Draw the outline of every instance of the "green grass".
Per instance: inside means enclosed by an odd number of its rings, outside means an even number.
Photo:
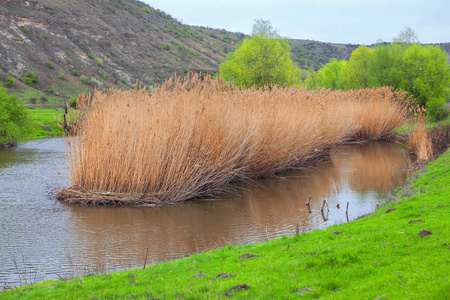
[[[58,116],[63,115],[65,111],[58,111],[55,109],[34,109],[28,109],[29,114],[32,119],[36,129],[34,131],[27,139],[36,139],[48,137],[59,136],[63,134],[63,130],[58,127],[58,122],[57,120]]]
[[[374,214],[347,224],[343,224],[293,237],[284,237],[265,243],[235,247],[231,245],[178,260],[147,266],[146,270],[138,269],[118,273],[104,274],[66,281],[54,281],[2,292],[0,298],[63,299],[149,299],[153,298],[168,299],[207,299],[226,298],[227,293],[235,299],[295,299],[299,298],[342,299],[374,299],[378,298],[395,299],[449,299],[450,291],[449,275],[450,265],[449,245],[450,229],[448,220],[450,201],[450,150],[417,174],[417,179],[408,187],[403,189],[399,194],[410,193],[410,197],[394,201],[378,210]],[[232,287],[241,284],[250,286],[249,290],[237,289],[230,291]],[[430,230],[433,234],[421,238],[418,234],[423,230]],[[255,254],[254,258],[239,259],[245,253]],[[222,273],[233,274],[227,278],[215,278]],[[201,277],[192,277],[200,273],[205,275]],[[409,223],[419,218],[423,221]],[[387,209],[395,210],[386,214]]]

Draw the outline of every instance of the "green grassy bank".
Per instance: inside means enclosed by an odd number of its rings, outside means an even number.
[[[195,255],[182,259],[149,266],[144,270],[138,269],[124,272],[85,277],[67,281],[56,281],[5,291],[0,294],[0,298],[65,299],[176,299],[210,299],[232,297],[236,299],[286,299],[307,298],[342,299],[449,299],[450,291],[450,229],[449,225],[450,195],[450,150],[418,173],[412,184],[401,191],[409,197],[394,201],[371,215],[347,224],[343,224],[293,237],[284,237],[265,243],[235,247],[231,246]],[[419,236],[422,230],[430,231],[433,235]]]
[[[28,109],[29,115],[34,125],[35,131],[34,129],[26,139],[37,139],[46,137],[50,137],[59,136],[63,134],[63,130],[58,127],[58,122],[57,118],[65,113],[62,111],[54,109],[50,109],[37,108],[33,109]]]

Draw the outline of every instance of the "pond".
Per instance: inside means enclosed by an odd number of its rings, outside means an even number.
[[[268,178],[238,185],[230,192],[214,199],[197,200],[174,206],[152,208],[114,207],[77,207],[64,205],[55,200],[55,195],[59,188],[71,186],[66,166],[63,139],[46,139],[21,144],[17,147],[0,151],[0,290],[7,287],[39,282],[45,280],[79,276],[143,266],[148,248],[147,264],[178,258],[229,244],[238,245],[267,241],[284,235],[289,236],[347,221],[346,207],[348,201],[348,217],[350,221],[374,211],[377,204],[386,201],[393,189],[402,184],[409,175],[409,158],[406,152],[400,145],[391,143],[377,143],[342,146],[332,151],[329,159],[318,162],[304,170],[294,171],[272,178]],[[321,213],[322,199],[327,199],[328,207]],[[308,195],[312,196],[310,208],[305,205]]]

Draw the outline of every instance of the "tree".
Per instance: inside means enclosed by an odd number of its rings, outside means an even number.
[[[276,85],[280,86],[285,85],[293,85],[299,83],[300,79],[300,70],[295,67],[290,56],[290,47],[288,43],[285,39],[280,38],[277,32],[268,21],[260,20],[256,20],[251,38],[246,38],[236,46],[236,50],[228,55],[226,61],[220,65],[219,74],[223,76],[224,80],[229,80],[233,79],[235,84],[247,88],[254,86],[260,88],[265,86],[272,87]]]
[[[398,36],[394,37],[392,40],[393,43],[400,44],[410,45],[414,44],[418,44],[420,43],[418,37],[416,33],[411,27],[407,27],[400,32]]]
[[[371,87],[372,75],[368,67],[369,65],[369,61],[373,54],[373,50],[365,46],[361,46],[354,50],[348,62],[348,66],[342,74],[341,83],[348,89],[357,89],[366,88]]]
[[[342,81],[342,72],[345,72],[348,67],[348,62],[344,61],[345,60],[339,61],[333,58],[331,61],[318,71],[316,76],[313,78],[314,80],[318,87],[325,87],[329,88],[333,90],[337,90],[341,89],[344,90],[346,89],[345,85]]]
[[[14,94],[8,95],[6,88],[0,86],[0,146],[7,145],[13,145],[22,138],[26,136],[32,129],[32,125],[27,113],[26,109],[23,104],[19,103]]]
[[[278,39],[282,37],[278,34],[277,28],[276,30],[269,21],[261,19],[256,19],[252,31],[252,36],[263,36],[267,38],[274,38]]]
[[[368,67],[372,76],[371,86],[379,87],[386,86],[399,87],[403,76],[403,58],[404,48],[398,44],[380,44],[375,46],[373,55],[369,61]]]
[[[403,55],[403,67],[404,75],[399,87],[413,95],[417,104],[423,107],[428,107],[430,119],[441,119],[445,114],[443,107],[445,103],[445,98],[449,92],[448,88],[450,85],[450,66],[447,60],[447,54],[438,46],[430,46],[412,45],[406,49]]]

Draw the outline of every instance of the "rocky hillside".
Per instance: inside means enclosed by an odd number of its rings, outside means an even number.
[[[183,75],[190,70],[206,73],[215,73],[226,57],[245,36],[241,33],[235,33],[209,28],[184,25],[168,14],[138,1],[130,0],[0,0],[0,80],[23,100],[49,105],[56,105],[75,96],[81,91],[91,90],[96,87],[105,88],[116,86],[123,88],[131,87],[138,79],[143,85],[150,86],[176,74]],[[293,59],[300,68],[316,70],[328,62],[331,58],[348,59],[357,45],[330,44],[306,40],[290,40]]]
[[[138,80],[148,86],[162,81],[176,73],[183,74],[190,70],[212,73],[217,71],[220,63],[224,61],[226,54],[234,49],[236,43],[245,38],[243,34],[187,26],[182,24],[164,12],[151,8],[140,2],[131,0],[0,0],[0,66],[2,73],[1,78],[5,82],[10,77],[9,85],[19,90],[34,89],[36,94],[60,95],[73,93],[96,86],[105,87],[117,86],[122,87],[132,86]]]

